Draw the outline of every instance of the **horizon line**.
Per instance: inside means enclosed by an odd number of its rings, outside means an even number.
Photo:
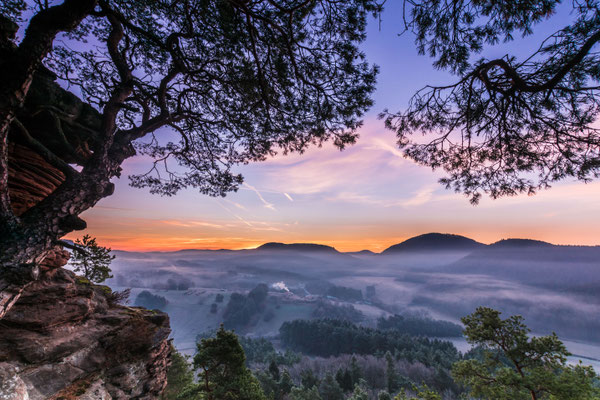
[[[255,250],[266,244],[273,243],[278,243],[287,245],[302,244],[317,245],[329,247],[341,253],[357,253],[367,251],[377,254],[381,254],[391,247],[405,242],[414,238],[430,234],[438,234],[453,236],[460,236],[488,246],[507,240],[519,240],[541,242],[549,244],[553,246],[562,247],[599,247],[600,244],[558,244],[538,239],[517,237],[510,237],[501,239],[487,243],[478,241],[467,236],[457,234],[434,232],[429,232],[422,234],[416,235],[391,245],[380,251],[376,251],[366,248],[362,248],[358,250],[352,250],[344,251],[338,250],[335,246],[319,242],[309,242],[305,241],[291,242],[267,241],[252,247],[239,247],[235,248],[216,247],[198,248],[186,247],[174,249],[170,248],[144,249],[139,249],[113,248],[112,251],[150,253],[152,252],[171,253],[182,251],[234,251]]]

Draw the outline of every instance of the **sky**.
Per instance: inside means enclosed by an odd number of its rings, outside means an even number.
[[[413,236],[429,232],[455,233],[486,243],[508,238],[531,238],[559,244],[600,245],[600,181],[586,184],[572,180],[566,180],[533,196],[524,195],[494,200],[483,198],[479,205],[473,207],[465,196],[445,189],[437,182],[444,174],[406,160],[396,146],[394,132],[385,129],[377,115],[386,108],[395,111],[404,109],[413,93],[427,84],[452,83],[456,78],[446,72],[435,70],[429,57],[417,55],[412,34],[402,34],[400,1],[389,1],[380,21],[371,18],[368,29],[368,38],[362,47],[369,61],[380,66],[374,106],[365,116],[358,143],[341,152],[330,145],[311,149],[302,155],[277,156],[264,162],[238,167],[246,181],[239,191],[224,198],[211,198],[188,188],[172,198],[148,194],[148,190],[129,187],[127,175],[147,171],[150,162],[148,158],[136,157],[124,162],[122,178],[115,181],[115,194],[103,200],[82,215],[89,225],[86,231],[73,233],[67,237],[73,239],[87,233],[96,237],[101,244],[116,249],[137,251],[189,249],[235,249],[254,248],[266,242],[306,242],[330,245],[341,251],[371,250],[377,252]],[[557,15],[537,27],[533,36],[486,50],[485,57],[500,57],[507,53],[525,56],[538,46],[540,40],[566,24],[570,17],[566,9],[559,9]]]

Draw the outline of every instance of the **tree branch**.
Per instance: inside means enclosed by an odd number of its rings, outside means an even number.
[[[473,72],[479,76],[485,76],[487,79],[487,72],[495,66],[499,67],[506,73],[508,77],[512,79],[512,88],[519,91],[533,93],[553,89],[575,66],[579,64],[597,42],[600,41],[600,31],[598,31],[588,39],[574,56],[566,63],[565,63],[555,75],[544,83],[532,85],[526,82],[508,62],[503,59],[496,59],[482,65]],[[494,87],[497,91],[504,92],[497,87]]]

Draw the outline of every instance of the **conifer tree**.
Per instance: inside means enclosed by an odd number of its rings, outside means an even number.
[[[567,364],[567,358],[570,354],[555,334],[539,337],[530,337],[530,329],[525,325],[521,316],[512,316],[506,319],[501,319],[499,311],[484,307],[480,307],[472,314],[461,319],[465,327],[465,335],[469,343],[480,346],[483,352],[483,359],[472,359],[460,361],[455,364],[452,371],[455,380],[469,388],[471,396],[484,399],[505,400],[588,400],[600,398],[600,394],[595,384],[597,377],[592,367],[578,365],[572,366]]]
[[[194,369],[198,372],[199,382],[186,389],[185,395],[196,394],[203,400],[266,400],[257,380],[245,365],[245,355],[236,335],[231,331],[226,331],[222,325],[214,338],[202,339],[197,345],[197,353],[194,357],[193,362]]]
[[[327,373],[320,386],[319,389],[320,394],[323,400],[343,400],[344,396],[343,391],[338,383],[331,373]]]

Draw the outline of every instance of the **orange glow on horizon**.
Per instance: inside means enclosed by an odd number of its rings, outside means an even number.
[[[195,238],[173,237],[161,237],[157,235],[142,237],[116,237],[97,235],[97,239],[101,244],[114,250],[141,252],[160,251],[167,252],[192,249],[201,250],[218,250],[222,249],[235,250],[252,249],[258,247],[267,242],[298,243],[312,243],[330,246],[342,252],[351,252],[365,250],[370,250],[376,253],[381,252],[391,246],[402,242],[410,238],[427,232],[399,237],[379,238],[333,239],[313,240],[308,239],[286,240],[271,238],[258,239],[236,238]],[[525,234],[503,237],[491,237],[487,235],[474,235],[462,234],[462,235],[486,244],[490,244],[503,239],[514,238],[522,238],[542,240],[559,245],[596,245],[598,243],[548,240]],[[82,235],[69,234],[66,238],[73,240]]]

